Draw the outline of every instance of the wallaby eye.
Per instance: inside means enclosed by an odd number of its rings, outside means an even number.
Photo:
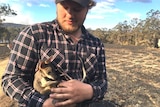
[[[51,75],[52,73],[52,71],[50,71],[49,70],[48,75]]]

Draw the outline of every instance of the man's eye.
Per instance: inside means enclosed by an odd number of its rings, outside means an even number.
[[[76,12],[79,12],[83,9],[79,8],[74,8],[73,10]]]
[[[68,7],[69,6],[63,6],[65,10],[66,9],[67,11]]]

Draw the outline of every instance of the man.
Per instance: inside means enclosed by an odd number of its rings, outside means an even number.
[[[100,40],[92,35],[87,31],[83,25],[85,19],[88,12],[95,4],[95,2],[91,0],[56,0],[57,18],[51,22],[42,23],[33,25],[28,27],[24,29],[14,41],[14,46],[11,55],[9,63],[5,73],[2,78],[2,86],[7,95],[14,99],[18,101],[20,107],[68,107],[73,105],[82,106],[82,107],[86,106],[87,107],[94,102],[99,101],[103,99],[107,89],[106,69],[105,62],[105,56],[104,47]],[[52,95],[51,93],[49,97],[39,94],[33,87],[33,83],[36,66],[39,61],[49,59],[52,54],[52,63],[56,64],[56,66],[61,67],[63,70],[65,72],[73,78],[73,80],[64,81],[59,84],[57,88],[51,88]],[[79,56],[82,59],[87,75],[84,81],[85,82],[81,82],[82,77],[81,61],[79,60]],[[58,101],[53,103],[56,99]]]

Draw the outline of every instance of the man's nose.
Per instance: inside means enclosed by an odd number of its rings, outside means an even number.
[[[69,8],[67,10],[67,16],[69,17],[73,17],[74,16],[74,12],[73,9]]]

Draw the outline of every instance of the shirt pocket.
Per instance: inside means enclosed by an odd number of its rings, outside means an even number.
[[[44,45],[43,45],[40,51],[40,60],[46,60],[50,58],[52,59],[50,59],[52,63],[57,64],[55,65],[60,66],[65,62],[64,58],[65,60],[64,55],[64,51],[60,50],[56,48],[51,48]]]

